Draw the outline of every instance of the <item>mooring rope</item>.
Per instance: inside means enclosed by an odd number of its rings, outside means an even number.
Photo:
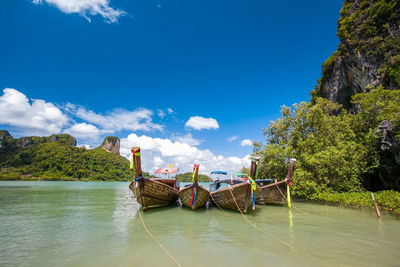
[[[139,215],[142,225],[146,231],[150,236],[160,247],[171,259],[176,265],[182,267],[182,266],[170,252],[162,245],[160,241],[158,241],[154,235],[149,231],[144,222],[141,213],[139,209],[138,211]]]
[[[157,240],[157,239],[148,229],[145,224],[140,211],[140,207],[138,210],[138,213],[143,227],[145,230],[149,235],[160,247],[170,258],[177,266],[182,267],[182,266],[170,252],[163,246],[161,242]],[[134,184],[135,195],[137,195],[136,187]]]
[[[227,213],[224,209],[220,207],[213,197],[210,191],[210,196],[215,204],[216,204],[218,208],[222,211],[227,214]]]
[[[294,202],[291,202],[291,206],[302,213],[308,214],[308,213],[303,211],[295,206],[293,203]],[[288,201],[288,200],[284,194],[282,192],[278,186],[276,182],[275,185],[279,191],[282,196],[283,196],[286,201]]]
[[[234,199],[235,204],[242,216],[249,225],[250,225],[260,232],[261,232],[272,238],[280,243],[285,246],[289,248],[294,251],[296,251],[315,261],[316,261],[324,265],[329,266],[329,265],[323,262],[309,254],[293,246],[274,236],[266,232],[258,227],[253,223],[244,215],[239,206],[234,196],[231,188],[228,188],[231,194],[233,201]]]

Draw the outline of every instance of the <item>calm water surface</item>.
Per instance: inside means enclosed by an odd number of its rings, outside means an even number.
[[[194,212],[180,207],[170,207],[157,209],[147,212],[143,216],[146,226],[177,259],[184,266],[377,266],[399,266],[400,258],[400,220],[387,214],[380,222],[373,212],[297,202],[294,204],[303,211],[291,210],[285,207],[257,206],[257,213],[246,215],[249,220],[268,234],[262,233],[253,228],[236,212],[223,212],[216,208],[205,209]],[[144,230],[137,214],[139,206],[128,188],[128,183],[85,182],[0,182],[0,266],[174,266],[173,263]]]

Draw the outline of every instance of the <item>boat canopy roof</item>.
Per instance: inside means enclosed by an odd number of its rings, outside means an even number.
[[[176,174],[179,170],[179,168],[161,168],[157,170],[156,170],[155,174]]]
[[[247,174],[241,173],[232,173],[232,175],[243,176],[247,176]]]
[[[225,171],[212,171],[211,174],[222,174],[227,175],[227,172]]]

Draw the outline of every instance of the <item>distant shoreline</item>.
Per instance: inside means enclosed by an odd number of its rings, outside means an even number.
[[[34,177],[26,178],[6,177],[1,177],[0,175],[0,181],[47,181],[67,181],[86,182],[129,182],[132,180],[124,180],[100,179],[83,179],[66,177],[58,178],[46,178]]]

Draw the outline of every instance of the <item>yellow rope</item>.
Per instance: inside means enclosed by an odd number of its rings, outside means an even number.
[[[180,267],[182,267],[182,266],[170,252],[157,240],[153,234],[149,231],[144,222],[141,214],[140,209],[138,209],[138,213],[143,227],[144,227],[145,230],[150,236],[160,247],[171,259],[174,263]],[[137,184],[134,184],[135,195],[136,194],[137,196],[136,185]]]
[[[258,227],[247,218],[240,209],[238,205],[234,196],[231,188],[229,188],[229,190],[235,203],[235,204],[240,212],[245,221],[252,226],[257,230],[263,233],[277,241],[287,247],[294,251],[296,251],[324,265],[328,266],[330,265],[326,264],[315,258],[309,254],[293,246],[274,236],[266,232]]]
[[[141,222],[143,226],[146,231],[150,236],[160,247],[171,259],[176,265],[182,267],[182,266],[170,252],[159,242],[156,238],[148,229],[144,223],[140,210],[138,210],[139,215]]]
[[[229,213],[226,211],[221,207],[220,207],[213,197],[211,193],[210,194],[210,195],[213,201],[221,211],[230,216],[236,217],[234,215]]]
[[[291,206],[302,213],[309,214],[305,212],[295,206],[291,200]],[[276,183],[275,184],[275,185],[279,191],[282,196],[283,196],[286,201],[288,201],[288,200],[282,192]]]
[[[210,196],[215,204],[216,204],[218,208],[222,211],[226,213],[226,211],[218,205],[218,204],[213,197],[210,191]]]

